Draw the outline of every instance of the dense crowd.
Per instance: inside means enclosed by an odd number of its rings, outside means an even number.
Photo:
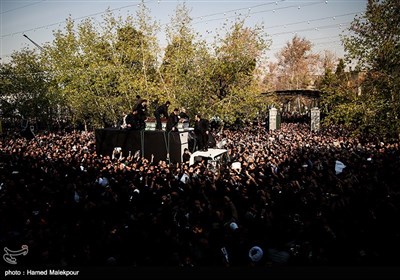
[[[338,126],[311,133],[308,125],[300,123],[283,123],[281,129],[272,131],[256,126],[219,131],[215,136],[217,142],[224,143],[230,159],[216,170],[211,168],[204,162],[197,162],[190,167],[188,162],[170,163],[142,158],[139,153],[125,157],[100,156],[96,154],[94,133],[76,132],[41,133],[29,140],[10,133],[4,134],[0,142],[1,159],[0,196],[0,247],[19,248],[24,244],[29,245],[29,254],[18,261],[25,264],[84,265],[172,266],[266,266],[289,265],[392,265],[400,262],[400,212],[400,184],[396,181],[400,170],[400,143],[367,142],[353,137]],[[340,172],[335,172],[336,160],[347,166]]]

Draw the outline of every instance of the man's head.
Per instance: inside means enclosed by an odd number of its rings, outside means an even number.
[[[168,106],[171,104],[170,101],[166,101],[166,103],[164,103]]]
[[[200,114],[196,114],[195,117],[196,122],[197,121],[201,119],[201,115]]]
[[[174,112],[175,115],[178,115],[179,113],[179,109],[177,108],[175,108],[173,112]]]

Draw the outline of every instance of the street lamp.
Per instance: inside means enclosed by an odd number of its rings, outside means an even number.
[[[25,34],[22,35],[25,37],[30,41],[37,47],[42,51],[43,51],[43,47],[42,47],[31,39]]]

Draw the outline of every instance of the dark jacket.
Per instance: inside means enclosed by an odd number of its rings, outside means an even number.
[[[209,130],[209,123],[208,121],[204,119],[200,119],[200,120],[195,122],[194,130],[195,134],[205,134],[207,130],[208,132]]]
[[[137,113],[135,114],[131,113],[127,115],[126,120],[125,120],[127,125],[130,125],[126,128],[134,130],[139,129],[139,121],[140,123],[139,117]]]
[[[177,126],[179,121],[179,117],[173,111],[169,116],[167,120],[166,129],[166,131],[177,130]]]
[[[154,115],[157,116],[157,115],[159,116],[164,115],[162,116],[167,117],[168,115],[168,109],[169,105],[165,104],[164,104],[160,106],[155,110]]]
[[[147,105],[143,105],[141,102],[135,109],[136,109],[138,117],[139,120],[144,122],[147,116]]]

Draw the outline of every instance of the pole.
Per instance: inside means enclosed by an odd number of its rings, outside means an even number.
[[[42,47],[31,39],[25,34],[22,35],[25,37],[30,41],[37,47],[42,51],[43,51],[43,47]]]

